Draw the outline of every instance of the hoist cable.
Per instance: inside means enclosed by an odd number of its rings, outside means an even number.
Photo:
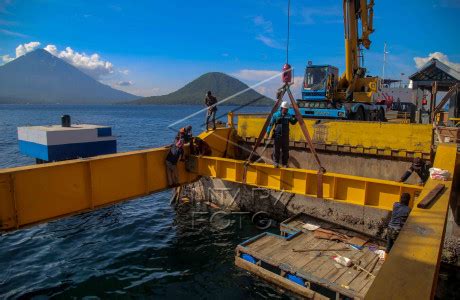
[[[290,63],[289,62],[289,50],[290,32],[290,0],[288,0],[288,8],[287,29],[287,35],[286,52],[286,64]]]

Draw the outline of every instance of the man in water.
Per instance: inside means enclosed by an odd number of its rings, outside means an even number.
[[[175,144],[171,145],[165,161],[166,167],[167,178],[169,187],[173,187],[178,186],[179,182],[177,167],[177,164],[179,160],[183,160],[184,151],[183,148],[183,143],[184,143],[182,139],[178,139]]]
[[[275,126],[273,135],[274,139],[273,163],[275,167],[279,167],[280,159],[281,155],[281,162],[283,167],[287,167],[289,158],[289,130],[290,132],[289,124],[294,125],[297,123],[297,119],[292,115],[288,112],[289,105],[287,101],[282,102],[280,110],[274,113],[272,117],[269,125],[266,131],[266,138],[270,137],[270,132],[273,126]]]
[[[403,175],[400,179],[399,182],[403,182],[407,181],[407,180],[414,171],[419,177],[419,181],[417,182],[421,185],[422,185],[426,182],[429,177],[429,167],[426,162],[422,159],[417,157],[413,161],[412,165],[410,167]]]
[[[392,247],[407,219],[410,213],[411,209],[409,208],[410,196],[408,193],[402,193],[401,197],[399,202],[394,203],[390,221],[388,225],[387,232],[387,244],[385,252],[385,257],[390,251]]]
[[[209,122],[211,118],[213,125],[213,130],[217,129],[216,128],[216,124],[215,120],[217,108],[216,103],[217,105],[217,98],[212,95],[211,91],[208,91],[205,99],[205,103],[208,108],[207,112],[206,123],[206,130],[208,130]]]

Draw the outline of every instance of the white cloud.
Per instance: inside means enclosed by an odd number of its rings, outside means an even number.
[[[265,80],[273,78],[254,88],[255,90],[264,95],[271,98],[275,98],[278,89],[282,86],[281,77],[281,71],[271,70],[242,69],[237,72],[230,74],[237,78],[246,82],[250,86],[258,83]],[[294,83],[291,87],[291,91],[296,98],[300,96],[300,91],[302,84],[303,80],[303,76],[294,77]],[[287,94],[285,97],[287,98]]]
[[[342,11],[339,6],[319,7],[315,7],[307,6],[309,7],[304,7],[301,12],[301,13],[303,20],[302,24],[315,24],[316,22],[316,18],[319,17],[326,22],[331,22],[331,18],[332,19],[343,16],[342,15]]]
[[[257,16],[252,19],[254,20],[253,21],[254,25],[258,28],[261,33],[256,36],[256,40],[260,41],[267,46],[273,48],[277,49],[281,49],[284,47],[274,39],[273,30],[273,25],[271,21],[267,20],[262,16]]]
[[[260,41],[267,46],[272,48],[279,49],[283,49],[283,46],[277,42],[277,41],[272,38],[269,37],[265,35],[259,34],[255,39]]]
[[[5,35],[14,36],[24,38],[30,37],[28,35],[17,32],[4,29],[0,29],[0,33],[1,33]],[[8,21],[6,21],[1,21],[1,23],[4,23]]]
[[[32,42],[28,43],[19,45],[16,49],[16,58],[17,58],[25,54],[34,50],[40,46],[40,42]]]
[[[273,99],[275,99],[277,92],[277,91],[282,85],[281,78],[276,77],[276,78],[265,83],[255,88],[255,90],[264,95]],[[301,94],[301,88],[303,80],[303,77],[299,76],[295,76],[297,77],[294,77],[294,84],[290,86],[290,89],[295,99],[299,98]],[[286,101],[290,101],[287,95],[285,95],[283,99]]]
[[[135,83],[132,81],[120,81],[116,84],[119,86],[131,86]]]
[[[65,50],[61,51],[53,44],[48,44],[43,49],[55,56],[62,59],[80,70],[96,79],[100,80],[103,77],[115,73],[114,67],[111,62],[102,60],[99,55],[96,53],[89,55],[75,51],[70,47],[66,47]],[[40,47],[41,43],[37,41],[33,41],[33,42],[22,44],[16,47],[16,56],[14,57],[7,55],[0,56],[0,65],[7,63],[15,59]],[[118,71],[121,75],[129,75],[129,70],[126,69]]]
[[[244,69],[242,69],[235,73],[231,74],[233,76],[239,78],[237,79],[252,81],[260,81],[265,80],[278,74],[280,74],[280,71],[264,70]]]
[[[105,75],[112,74],[114,71],[113,64],[108,61],[101,60],[99,54],[95,53],[91,55],[74,51],[71,47],[66,47],[65,50],[59,52],[55,45],[47,45],[44,49],[50,53],[64,60],[89,75],[97,79]]]
[[[255,25],[260,27],[265,31],[263,32],[269,33],[273,32],[273,26],[271,21],[267,20],[262,16],[257,16],[255,17],[254,17],[253,21]]]
[[[5,64],[15,59],[13,58],[8,55],[4,55],[2,56],[1,56],[3,64]]]
[[[1,60],[3,64],[10,62],[19,57],[34,50],[40,46],[40,42],[32,42],[18,45],[15,50],[15,57],[11,57],[10,55],[5,55],[1,56]]]
[[[58,56],[58,51],[56,46],[54,45],[48,45],[43,49],[45,50],[52,54],[56,56]]]
[[[457,71],[460,72],[460,63],[455,63],[450,61],[447,55],[441,52],[433,52],[435,53],[431,53],[426,57],[415,57],[414,60],[417,68],[419,69],[421,68],[428,62],[433,58],[437,59]]]

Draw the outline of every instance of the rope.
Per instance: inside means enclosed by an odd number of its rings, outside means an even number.
[[[268,138],[265,142],[265,145],[261,152],[259,158],[254,162],[257,163],[262,160],[262,156],[266,150],[269,145],[270,144]]]
[[[289,62],[289,50],[290,32],[290,0],[288,0],[288,10],[287,27],[287,36],[286,53],[286,64],[290,63]]]

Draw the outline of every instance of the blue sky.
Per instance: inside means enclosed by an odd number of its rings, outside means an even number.
[[[281,68],[285,59],[287,0],[179,1],[108,1],[0,0],[0,61],[6,62],[36,47],[48,48],[52,53],[65,59],[99,80],[118,88],[140,95],[152,95],[169,93],[207,71],[221,71],[235,76],[249,84],[268,77]],[[381,75],[383,60],[383,45],[386,40],[390,52],[388,58],[387,75],[399,78],[401,73],[410,74],[416,70],[415,58],[422,62],[432,53],[457,68],[456,62],[460,62],[460,43],[457,39],[460,26],[460,0],[420,0],[392,1],[375,0],[375,32],[371,37],[372,43],[371,50],[366,52],[366,65],[372,74]],[[342,73],[344,65],[342,1],[292,0],[290,62],[295,69],[295,76],[301,76],[307,60],[317,63],[336,65]],[[279,83],[278,78],[257,89],[271,97]]]

